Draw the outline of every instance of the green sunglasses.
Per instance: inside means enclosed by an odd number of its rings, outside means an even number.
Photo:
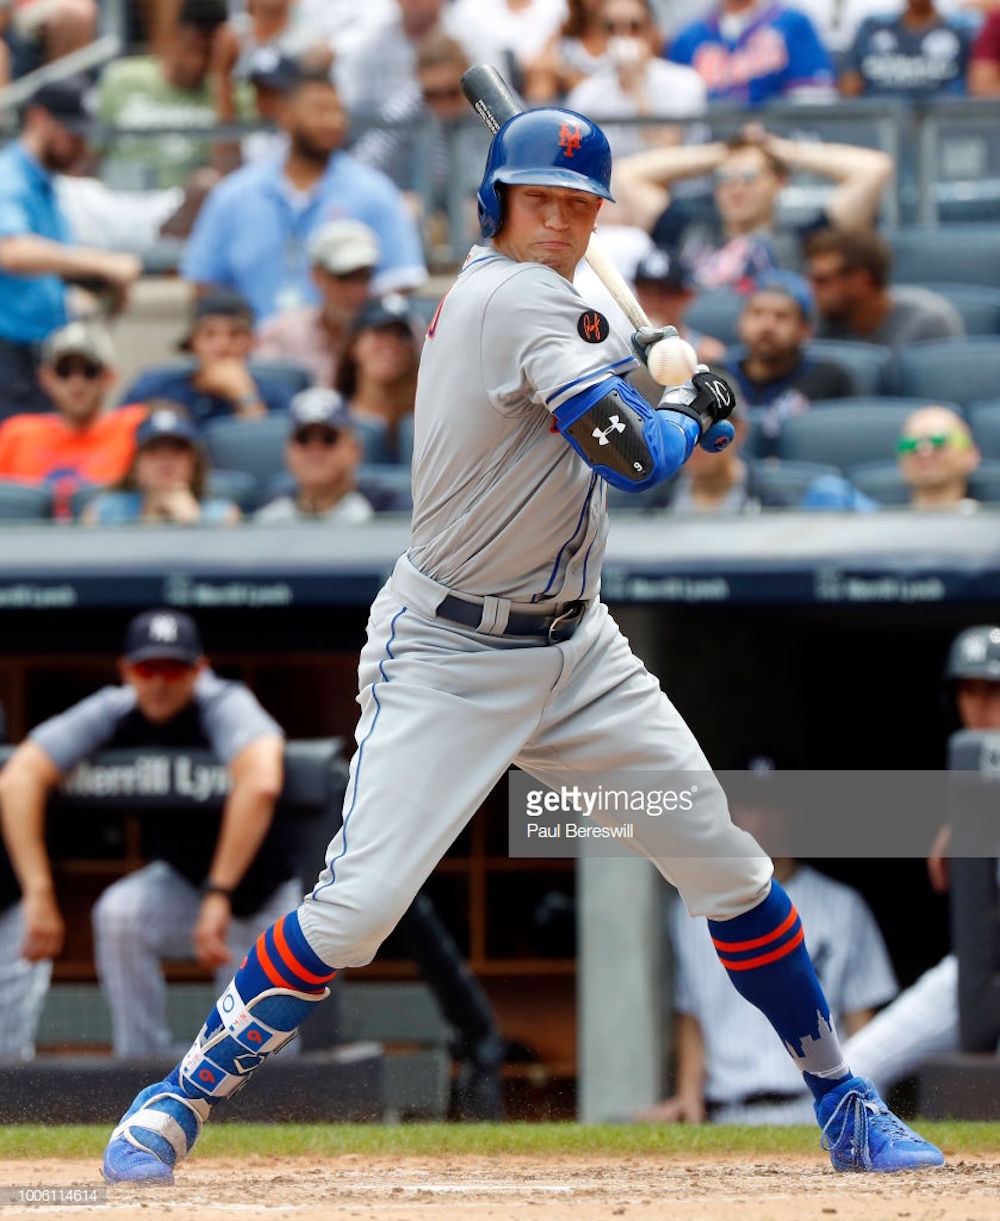
[[[965,434],[960,432],[942,433],[916,437],[900,437],[896,443],[896,450],[898,454],[914,453],[925,447],[929,447],[935,450],[939,450],[951,445],[961,448],[968,448],[971,444],[971,439]]]

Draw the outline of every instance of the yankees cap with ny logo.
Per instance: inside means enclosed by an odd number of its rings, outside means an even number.
[[[193,666],[204,653],[199,630],[193,619],[186,613],[167,608],[144,611],[133,618],[127,627],[123,652],[126,661],[131,664],[152,659],[173,659]]]

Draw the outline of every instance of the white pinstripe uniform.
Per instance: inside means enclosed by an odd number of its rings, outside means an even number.
[[[48,989],[52,966],[49,960],[31,963],[21,957],[20,949],[24,939],[24,929],[19,902],[0,911],[0,1061],[29,1060],[34,1056],[36,1032]]]
[[[804,1087],[801,1074],[762,1013],[736,993],[703,924],[690,920],[679,903],[670,912],[670,929],[676,964],[674,1009],[698,1019],[705,1043],[705,1097],[720,1108],[711,1114],[715,1123],[745,1124],[814,1123],[813,1098]],[[798,910],[807,933],[807,945],[835,1022],[846,1013],[883,1004],[896,994],[896,981],[883,939],[869,907],[855,890],[831,879],[808,866],[802,864],[783,886]],[[757,1094],[801,1095],[797,1101],[745,1104],[741,1101]],[[844,1057],[857,1073],[868,1071],[859,1067],[848,1042]]]

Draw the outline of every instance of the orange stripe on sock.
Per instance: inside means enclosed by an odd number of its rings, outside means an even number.
[[[742,942],[731,943],[718,940],[713,937],[713,944],[718,952],[739,952],[758,948],[776,940],[789,930],[798,918],[797,910],[793,905],[788,915],[781,925],[769,933],[761,937]]]
[[[294,972],[297,978],[304,982],[312,984],[325,984],[334,978],[337,972],[334,971],[327,975],[320,976],[309,972],[300,964],[288,946],[283,933],[284,916],[274,925],[274,938],[276,947],[284,965]]]
[[[277,970],[272,963],[267,953],[265,942],[265,936],[263,932],[258,938],[255,946],[260,964],[271,983],[278,987],[289,989],[290,983]]]
[[[730,960],[720,957],[723,966],[729,971],[742,971],[763,966],[780,959],[788,954],[798,946],[804,939],[804,929],[800,928],[797,934],[786,944],[768,953],[746,960]]]

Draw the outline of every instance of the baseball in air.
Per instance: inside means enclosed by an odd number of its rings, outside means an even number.
[[[665,386],[676,386],[688,381],[697,367],[698,361],[697,354],[691,344],[675,335],[662,338],[650,348],[647,355],[647,367],[652,378],[658,383]]]

